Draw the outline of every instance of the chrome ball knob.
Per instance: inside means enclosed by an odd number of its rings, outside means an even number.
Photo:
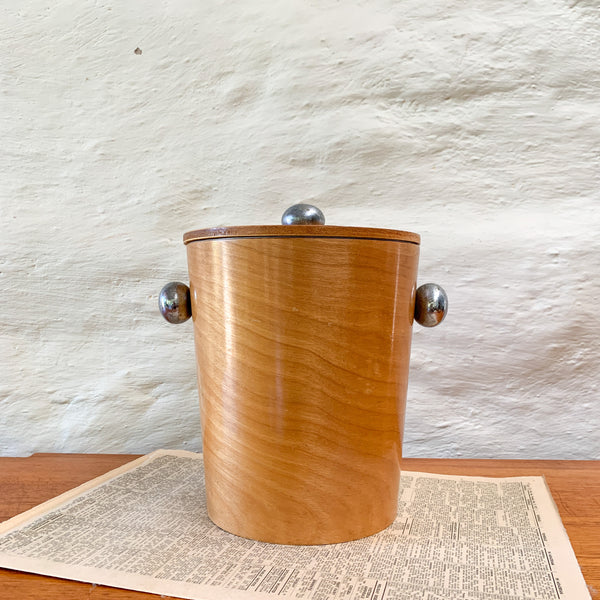
[[[167,321],[174,324],[183,323],[192,316],[190,294],[188,286],[180,282],[170,282],[164,286],[160,292],[158,301],[161,314]]]
[[[289,207],[283,214],[281,221],[283,225],[325,225],[325,218],[320,209],[312,205],[300,203]]]
[[[448,311],[448,298],[446,293],[441,286],[431,283],[427,283],[419,287],[416,292],[415,309],[414,319],[421,325],[425,327],[433,327],[442,322]]]

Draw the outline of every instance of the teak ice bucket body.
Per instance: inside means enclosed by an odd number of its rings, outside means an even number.
[[[191,231],[185,234],[190,282],[189,300],[193,321],[199,386],[208,514],[214,523],[226,531],[255,540],[287,544],[325,544],[352,540],[376,533],[391,524],[396,516],[411,335],[415,306],[419,235],[391,230],[310,225],[248,226]]]

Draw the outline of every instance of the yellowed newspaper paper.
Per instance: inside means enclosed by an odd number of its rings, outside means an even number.
[[[202,455],[187,452],[160,450],[107,474],[0,525],[0,567],[196,600],[291,598],[301,600],[584,600],[590,597],[562,523],[543,477],[487,478],[449,476],[404,471],[401,481],[399,513],[395,523],[383,532],[355,542],[320,546],[278,546],[235,537],[213,525],[206,514]]]

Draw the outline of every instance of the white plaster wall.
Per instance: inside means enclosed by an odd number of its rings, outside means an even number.
[[[294,1],[128,3],[28,0],[0,6],[0,127],[2,155],[0,182],[0,283],[1,295],[0,454],[17,455],[40,451],[79,452],[145,452],[160,447],[201,449],[191,322],[170,327],[157,313],[157,293],[166,281],[187,278],[183,231],[215,225],[277,223],[287,205],[306,200],[321,206],[330,224],[393,227],[422,234],[420,280],[443,284],[450,297],[450,313],[441,327],[427,331],[415,325],[405,440],[406,455],[431,456],[599,459],[600,291],[600,20],[596,1],[495,2],[429,1],[314,2]]]

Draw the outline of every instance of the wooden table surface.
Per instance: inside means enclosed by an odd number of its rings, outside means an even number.
[[[433,459],[404,459],[403,468],[407,470],[449,474],[502,477],[509,476],[544,475],[554,498],[593,599],[600,600],[600,461],[543,461],[509,460]],[[25,458],[0,458],[0,522],[127,462],[138,457],[129,455],[36,454]],[[116,599],[127,600],[157,597],[148,594],[0,569],[0,599],[86,600]]]

